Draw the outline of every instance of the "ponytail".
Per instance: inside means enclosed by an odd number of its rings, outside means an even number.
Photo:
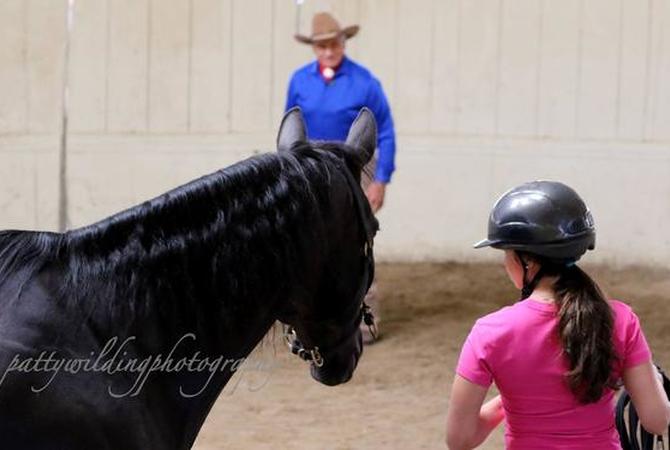
[[[543,264],[546,275],[559,275],[553,287],[555,293],[559,319],[558,333],[569,367],[566,377],[568,386],[575,396],[584,404],[597,402],[602,396],[606,388],[615,388],[612,378],[612,368],[617,356],[612,342],[613,326],[613,313],[603,293],[595,281],[576,265],[560,266],[549,263],[548,267]]]
[[[524,270],[524,282],[521,299],[529,297],[543,277],[558,277],[552,286],[556,296],[555,301],[558,308],[558,336],[569,366],[566,376],[568,387],[581,403],[585,404],[597,402],[602,396],[606,388],[617,388],[612,379],[612,367],[617,358],[612,340],[613,330],[613,314],[608,302],[599,286],[590,276],[572,262],[567,264],[563,261],[556,261],[528,253],[516,251]],[[531,281],[526,280],[527,258],[533,259],[540,264],[540,268]]]

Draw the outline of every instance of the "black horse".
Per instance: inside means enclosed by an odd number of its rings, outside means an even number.
[[[376,130],[372,114],[364,109],[353,124],[346,144],[308,143],[300,110],[291,110],[284,118],[278,135],[278,152],[257,156],[194,181],[95,224],[63,233],[4,231],[0,235],[0,449],[94,450],[190,449],[214,401],[240,364],[278,319],[293,328],[292,350],[310,362],[312,378],[330,386],[349,381],[362,351],[359,325],[365,311],[363,299],[373,272],[372,239],[378,227],[359,185],[360,173],[375,149]]]

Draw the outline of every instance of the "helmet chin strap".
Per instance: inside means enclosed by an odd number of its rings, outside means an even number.
[[[535,275],[532,280],[528,281],[528,264],[518,252],[515,252],[517,256],[521,263],[523,270],[523,286],[521,290],[521,295],[520,300],[525,300],[530,296],[537,286],[539,282],[543,276],[543,267],[541,267]]]

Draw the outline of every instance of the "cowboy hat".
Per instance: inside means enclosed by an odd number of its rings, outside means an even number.
[[[359,25],[354,25],[343,28],[342,29],[336,19],[330,14],[326,12],[322,12],[314,15],[312,22],[312,32],[311,36],[307,36],[299,34],[295,34],[295,39],[306,44],[310,44],[335,38],[341,35],[345,36],[345,39],[351,38],[357,34],[359,30]]]

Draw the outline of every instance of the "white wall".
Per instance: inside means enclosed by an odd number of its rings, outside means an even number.
[[[494,257],[495,251],[472,251],[468,245],[484,235],[488,210],[498,195],[516,183],[538,178],[560,179],[574,186],[591,205],[599,231],[598,251],[591,258],[616,264],[649,263],[670,267],[670,141],[670,3],[662,0],[306,0],[301,28],[308,32],[311,12],[329,6],[345,24],[361,23],[361,33],[349,43],[348,53],[372,69],[380,77],[392,104],[399,134],[398,167],[381,220],[383,229],[378,242],[378,254],[385,259],[466,259]],[[292,0],[77,0],[69,71],[71,83],[69,182],[70,219],[73,227],[93,221],[272,145],[290,71],[310,59],[310,49],[293,42],[296,12]],[[16,227],[54,229],[57,225],[58,150],[63,72],[65,0],[0,0],[0,228]]]

